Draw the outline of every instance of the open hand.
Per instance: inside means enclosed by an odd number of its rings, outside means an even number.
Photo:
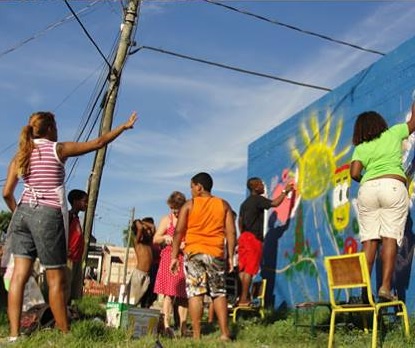
[[[129,129],[133,128],[133,127],[135,123],[138,118],[136,111],[134,111],[130,116],[128,120],[124,125],[125,129]]]

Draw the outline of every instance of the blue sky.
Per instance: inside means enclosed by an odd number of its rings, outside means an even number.
[[[128,58],[124,71],[114,121],[114,126],[125,120],[133,109],[139,112],[139,120],[134,130],[127,132],[110,146],[101,184],[93,233],[99,241],[121,245],[122,230],[126,228],[133,206],[137,217],[152,216],[157,220],[168,211],[165,201],[172,190],[181,190],[189,197],[189,179],[199,171],[209,171],[214,179],[213,193],[226,199],[236,211],[246,195],[245,184],[247,177],[247,148],[250,143],[326,93],[321,91],[239,73],[177,58],[148,50],[142,50]],[[86,111],[104,67],[102,59],[73,18],[50,30],[43,30],[71,14],[63,1],[42,0],[32,1],[2,0],[0,4],[0,104],[0,184],[4,183],[8,163],[15,152],[19,133],[31,113],[38,110],[50,110],[56,114],[61,142],[74,140],[86,118]],[[333,89],[381,57],[264,22],[199,0],[179,1],[148,1],[142,3],[135,40],[138,46],[146,45],[297,81]],[[225,1],[224,3],[280,22],[387,53],[411,37],[415,31],[415,6],[409,1]],[[76,12],[86,8],[79,17],[104,54],[108,55],[115,42],[121,21],[121,2],[113,0],[69,2]],[[75,188],[85,189],[93,158],[89,155],[80,158],[67,184],[68,190]],[[6,210],[5,204],[1,201],[0,210]],[[74,162],[68,161],[67,172]]]

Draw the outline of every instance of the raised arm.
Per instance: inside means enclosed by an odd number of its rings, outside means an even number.
[[[122,134],[124,130],[131,129],[134,125],[137,119],[137,115],[134,111],[130,116],[128,120],[124,123],[95,139],[85,142],[66,142],[58,143],[57,150],[58,155],[61,160],[64,161],[69,157],[79,156],[99,149],[103,147],[109,143],[115,140],[118,136]]]
[[[164,243],[168,245],[171,244],[171,237],[165,234],[168,227],[169,221],[169,217],[167,216],[163,216],[159,224],[155,234],[153,238],[153,242],[157,244],[162,244]]]
[[[413,102],[411,109],[411,116],[408,122],[407,123],[409,131],[409,134],[413,133],[415,130],[415,102]]]
[[[273,200],[272,201],[271,206],[273,207],[277,207],[281,204],[288,193],[293,190],[294,186],[295,185],[291,182],[288,182],[285,187],[282,191],[280,195]]]
[[[135,231],[136,231],[134,239],[134,246],[142,240],[143,230],[144,227],[142,222],[140,220],[136,220],[134,221],[135,227]]]
[[[15,158],[13,158],[10,163],[8,169],[6,181],[4,185],[2,194],[6,204],[13,213],[16,208],[16,202],[14,194],[14,192],[18,182],[18,176]]]

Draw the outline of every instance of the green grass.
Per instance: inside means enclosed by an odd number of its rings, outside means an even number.
[[[205,348],[228,347],[232,348],[247,347],[267,348],[276,347],[280,348],[289,347],[312,347],[321,348],[327,346],[328,338],[328,329],[318,329],[315,338],[310,333],[310,328],[304,327],[294,328],[294,316],[291,312],[279,313],[268,311],[265,319],[253,318],[238,318],[238,324],[230,324],[231,331],[236,337],[235,341],[228,343],[224,343],[219,340],[219,331],[216,325],[209,330],[207,324],[203,325],[204,331],[202,339],[197,342],[190,338],[169,339],[164,337],[158,338],[164,348],[200,347]],[[154,348],[157,337],[149,336],[138,339],[131,339],[128,330],[123,330],[106,327],[104,323],[105,311],[100,299],[86,297],[77,304],[82,319],[73,322],[70,333],[66,335],[61,334],[58,330],[41,330],[13,345],[13,347],[37,347],[86,348],[127,347]],[[337,327],[335,335],[335,347],[351,347],[356,348],[370,347],[371,334],[365,334],[361,328],[358,320],[354,320],[347,325]],[[415,346],[415,340],[412,336],[408,341],[404,339],[401,326],[391,324],[385,331],[382,348],[400,348]],[[0,315],[0,337],[6,337],[8,328],[6,315],[3,311]],[[317,319],[320,323],[327,322],[327,313],[319,313]],[[302,318],[302,322],[307,322],[307,314]],[[413,331],[413,320],[411,320],[411,334]]]

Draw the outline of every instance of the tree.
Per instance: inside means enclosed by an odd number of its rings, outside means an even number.
[[[123,246],[126,247],[127,245],[127,240],[129,236],[129,228],[122,230],[123,236]],[[131,237],[130,240],[129,246],[132,247],[134,246],[133,240]]]

